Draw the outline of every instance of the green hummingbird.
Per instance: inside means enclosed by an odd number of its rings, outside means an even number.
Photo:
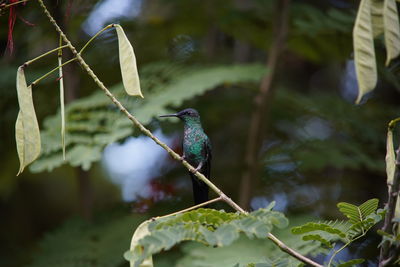
[[[183,158],[207,178],[210,178],[211,160],[212,156],[211,149],[211,144],[209,139],[202,127],[199,113],[195,109],[189,108],[174,114],[163,115],[159,117],[176,117],[183,121],[184,125],[183,148]],[[208,187],[204,182],[200,180],[191,172],[189,172],[192,182],[194,201],[196,205],[208,201]]]

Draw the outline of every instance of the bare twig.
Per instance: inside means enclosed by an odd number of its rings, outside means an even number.
[[[181,161],[184,166],[190,171],[194,173],[196,177],[206,183],[214,192],[218,194],[220,198],[228,204],[234,209],[242,213],[246,214],[248,213],[244,210],[224,193],[216,186],[207,179],[204,175],[199,172],[179,155],[156,137],[133,116],[114,96],[97,77],[89,66],[84,60],[60,28],[45,6],[42,0],[38,0],[45,14],[68,46],[78,61],[88,74],[94,81],[104,92],[119,109],[123,113],[124,113],[141,132],[152,139],[156,143],[166,150],[175,160]],[[269,232],[268,238],[278,246],[283,251],[303,262],[312,266],[319,267],[323,266],[302,255],[296,251],[290,248]]]

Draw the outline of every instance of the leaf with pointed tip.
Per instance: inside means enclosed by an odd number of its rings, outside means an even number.
[[[137,69],[136,60],[135,54],[132,46],[120,25],[116,24],[115,27],[117,32],[119,48],[119,55],[121,71],[123,83],[125,89],[128,94],[134,96],[139,96],[143,98],[140,87],[140,82],[138,73]]]
[[[19,106],[20,109],[16,123],[16,134],[15,132],[18,154],[20,161],[20,168],[17,175],[23,171],[25,167],[34,161],[39,156],[41,148],[41,143],[39,126],[37,120],[33,103],[31,86],[28,87],[26,81],[23,67],[22,66],[18,68],[17,75],[17,90]]]
[[[386,163],[387,183],[392,184],[394,177],[395,169],[396,165],[395,160],[396,162],[395,156],[396,158],[395,153],[393,141],[393,130],[389,128],[387,134],[386,155],[385,159]]]
[[[361,0],[357,16],[353,30],[354,59],[359,90],[358,96],[356,102],[358,105],[364,95],[370,92],[375,88],[377,81],[377,72],[375,56],[372,25],[371,18],[371,0]]]
[[[397,6],[395,0],[384,0],[383,12],[384,32],[385,46],[387,51],[386,66],[388,66],[391,60],[397,57],[400,53],[400,28],[398,14]]]

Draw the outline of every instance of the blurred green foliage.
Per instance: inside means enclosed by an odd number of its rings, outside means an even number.
[[[110,102],[77,65],[71,67],[72,79],[66,80],[69,102],[67,125],[69,132],[68,159],[72,166],[84,166],[93,184],[96,201],[92,209],[106,214],[88,224],[81,219],[67,220],[78,213],[79,170],[68,165],[61,166],[57,83],[55,74],[33,89],[33,96],[45,143],[43,158],[31,167],[37,171],[60,166],[52,171],[33,174],[27,172],[16,179],[18,167],[14,138],[14,125],[18,109],[15,87],[16,68],[25,61],[57,46],[58,37],[33,0],[26,5],[18,8],[18,15],[36,24],[32,28],[17,20],[14,33],[16,50],[13,56],[3,56],[0,61],[0,158],[1,162],[0,189],[1,235],[0,265],[13,266],[30,265],[38,266],[61,266],[60,260],[68,266],[127,266],[122,254],[129,246],[129,239],[136,225],[146,217],[161,215],[187,207],[190,200],[182,188],[171,199],[151,204],[146,216],[118,214],[109,211],[109,205],[122,206],[116,187],[111,184],[97,162],[105,145],[114,141],[123,141],[127,136],[136,134],[129,121],[118,113]],[[382,197],[385,192],[384,167],[386,123],[400,113],[398,92],[391,87],[398,87],[398,62],[389,69],[383,67],[384,53],[379,42],[376,43],[379,70],[384,73],[373,98],[366,105],[355,106],[339,96],[345,61],[351,58],[352,46],[351,34],[356,6],[342,1],[312,1],[292,1],[288,47],[282,59],[268,110],[266,134],[261,156],[264,169],[255,193],[270,202],[278,194],[284,194],[287,200],[287,211],[295,214],[294,221],[301,212],[332,218],[339,214],[331,208],[338,201],[358,202],[373,197]],[[84,56],[99,77],[133,113],[152,129],[161,127],[168,133],[175,132],[178,126],[152,120],[155,115],[190,106],[200,110],[203,123],[213,142],[214,153],[213,174],[216,184],[236,200],[239,177],[243,167],[243,155],[253,100],[272,39],[273,7],[275,1],[259,0],[241,6],[237,1],[151,0],[143,1],[139,16],[132,19],[118,19],[130,39],[136,52],[145,100],[130,100],[122,94],[115,33],[106,32],[89,47]],[[267,241],[249,240],[243,237],[229,247],[216,249],[190,243],[154,258],[162,266],[196,266],[197,262],[227,264],[217,255],[226,255],[235,260],[243,253],[255,259],[264,258],[266,251],[279,258],[282,253]],[[78,49],[90,38],[84,31],[82,24],[99,1],[52,1],[46,3]],[[27,78],[31,81],[56,66],[56,56],[50,56],[27,69]],[[177,167],[157,181],[167,185],[172,182],[185,187],[186,173]],[[318,252],[317,247],[298,247],[300,240],[281,232],[279,238],[304,253]],[[7,35],[7,14],[0,16],[0,50],[4,51]],[[238,66],[235,51],[240,51],[239,41],[246,45],[248,52],[244,65]],[[69,4],[73,4],[70,15],[66,16]],[[288,264],[271,257],[283,266]],[[374,251],[367,256],[373,260]]]

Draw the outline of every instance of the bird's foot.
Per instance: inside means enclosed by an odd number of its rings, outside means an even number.
[[[180,159],[181,163],[182,162],[186,160],[186,156],[183,154]]]
[[[195,169],[189,170],[194,174],[199,171],[202,167],[203,165],[200,163]]]
[[[190,171],[192,174],[196,174],[199,170],[201,168],[196,167],[198,168],[190,169]]]

